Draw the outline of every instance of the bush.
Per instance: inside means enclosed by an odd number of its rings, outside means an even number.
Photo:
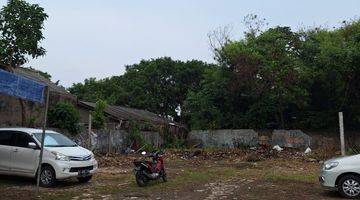
[[[97,101],[97,102],[93,112],[91,112],[92,118],[92,124],[93,128],[97,129],[101,129],[104,128],[106,119],[104,112],[104,111],[107,106],[107,105],[106,101],[101,100]]]
[[[128,130],[128,134],[126,138],[125,139],[126,144],[129,146],[130,146],[130,148],[135,149],[144,148],[142,149],[148,152],[152,152],[156,150],[156,149],[150,142],[146,141],[141,133],[140,129],[140,125],[136,122],[134,121],[130,121],[130,125]]]
[[[48,121],[50,126],[56,128],[64,129],[68,131],[72,134],[74,135],[78,134],[81,130],[81,126],[79,125],[80,117],[78,110],[77,110],[73,104],[66,102],[58,102],[53,108],[49,110],[48,117]]]
[[[254,153],[249,153],[251,154],[247,155],[246,160],[248,162],[255,162],[262,161],[263,160],[261,156]]]
[[[175,136],[177,135],[172,134],[168,126],[165,126],[160,129],[160,134],[163,139],[164,139],[164,143],[163,147],[166,148],[173,148],[182,149],[186,148],[186,140],[183,138]]]

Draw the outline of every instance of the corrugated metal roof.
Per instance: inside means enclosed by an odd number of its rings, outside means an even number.
[[[106,109],[104,111],[108,114],[117,119],[122,120],[129,120],[146,121],[157,124],[162,124],[173,125],[186,128],[184,126],[180,124],[159,116],[154,113],[144,110],[119,106],[108,105]],[[95,108],[96,104],[91,102],[79,101],[79,105],[87,107],[93,109]]]

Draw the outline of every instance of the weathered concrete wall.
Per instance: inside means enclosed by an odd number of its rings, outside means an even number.
[[[22,112],[20,102],[18,98],[9,96],[0,93],[0,127],[14,127],[22,125]],[[44,106],[33,102],[24,100],[26,112],[26,126],[38,127],[42,126],[44,111]],[[65,101],[70,102],[76,104],[75,98],[69,95],[64,95],[54,92],[50,92],[49,102],[50,101],[49,107],[50,109],[60,101]]]
[[[241,129],[235,130],[226,129],[222,130],[194,130],[189,133],[188,137],[188,141],[194,141],[191,143],[201,142],[203,146],[216,147],[227,147],[234,148],[232,147],[250,146],[254,146],[258,145],[258,133],[251,129]]]
[[[311,137],[300,130],[274,130],[272,136],[272,145],[278,145],[281,147],[288,147],[295,148],[310,147],[311,145]]]
[[[70,135],[65,133],[67,135],[75,141],[80,145],[87,148],[99,153],[109,153],[109,149],[111,153],[123,153],[127,147],[125,143],[126,142],[126,138],[128,134],[125,130],[94,130],[91,134],[91,147],[89,147],[89,135],[87,131],[84,132],[74,137]],[[163,140],[158,132],[141,132],[145,140],[151,144],[158,147],[163,145]],[[108,146],[110,142],[110,147]]]

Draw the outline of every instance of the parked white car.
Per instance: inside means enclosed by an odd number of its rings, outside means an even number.
[[[94,155],[91,151],[79,146],[74,142],[62,134],[53,131],[47,130],[45,135],[43,159],[41,169],[40,184],[45,187],[52,186],[57,180],[75,177],[81,182],[88,182],[92,177],[92,175],[98,170],[98,164],[94,157]],[[25,176],[28,177],[36,177],[39,159],[42,133],[42,129],[16,128],[0,128],[0,174]]]
[[[321,174],[320,175],[319,180],[322,186],[328,189],[337,189],[344,197],[351,198],[356,198],[360,197],[360,153],[359,155],[340,157],[325,161],[321,170]]]

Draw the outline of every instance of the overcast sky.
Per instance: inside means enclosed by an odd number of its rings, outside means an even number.
[[[142,59],[147,59],[166,56],[182,60],[197,59],[209,62],[214,62],[209,47],[207,36],[208,32],[224,25],[231,25],[233,29],[232,38],[241,38],[245,27],[242,23],[244,16],[251,13],[256,14],[266,19],[270,26],[280,25],[285,26],[291,26],[295,31],[300,27],[324,25],[330,27],[337,26],[343,20],[359,17],[360,11],[360,0],[354,0],[333,1],[327,0],[304,0],[300,1],[294,0],[248,0],[244,1],[236,0],[180,0],[176,1],[162,0],[63,0],[28,0],[28,2],[40,4],[45,10],[49,17],[45,24],[45,40],[41,43],[47,51],[46,56],[30,61],[27,65],[50,73],[55,81],[60,80],[60,84],[69,87],[75,82],[81,82],[86,78],[92,77],[101,78],[123,74],[125,65],[137,63]],[[0,0],[1,7],[6,4],[7,0]]]

